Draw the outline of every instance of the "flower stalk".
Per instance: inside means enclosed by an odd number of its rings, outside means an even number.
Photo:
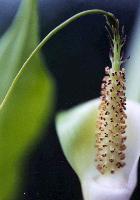
[[[127,117],[125,112],[126,108],[125,85],[125,69],[120,67],[123,62],[121,54],[123,45],[124,45],[125,39],[120,33],[119,29],[119,22],[116,18],[116,25],[112,24],[107,18],[107,23],[108,27],[107,28],[111,45],[111,50],[110,57],[112,68],[106,67],[105,70],[106,75],[103,79],[101,87],[101,100],[98,113],[96,137],[96,155],[97,169],[103,174],[107,174],[108,172],[113,173],[119,169],[125,166],[125,161],[124,163],[125,156],[124,152],[126,148],[125,142],[126,138],[125,134],[126,128],[126,119]]]
[[[104,76],[101,88],[101,95],[100,99],[96,99],[86,102],[58,115],[56,119],[56,127],[58,135],[62,148],[67,159],[77,174],[81,183],[82,191],[84,200],[92,200],[96,199],[101,200],[129,200],[137,182],[137,172],[138,160],[140,153],[140,133],[139,135],[140,125],[139,121],[140,115],[140,104],[126,100],[125,93],[125,71],[122,65],[124,62],[122,55],[122,49],[125,42],[125,38],[120,30],[119,23],[117,18],[106,15],[107,28],[111,44],[110,58],[112,67],[111,68],[107,67],[105,70],[106,75]]]

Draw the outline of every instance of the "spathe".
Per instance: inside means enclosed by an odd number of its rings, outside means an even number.
[[[127,139],[126,144],[127,148],[126,153],[126,166],[118,170],[115,174],[111,175],[101,175],[96,168],[95,157],[95,139],[96,119],[99,100],[93,100],[88,102],[62,113],[57,116],[56,122],[56,126],[58,134],[59,139],[63,149],[65,155],[67,159],[77,174],[80,180],[82,188],[83,194],[85,200],[92,200],[96,199],[101,200],[118,200],[116,199],[124,200],[128,200],[130,197],[135,187],[137,180],[137,170],[138,160],[140,153],[140,133],[139,135],[140,125],[139,121],[140,117],[140,105],[137,103],[129,101],[127,103],[127,108],[126,112],[128,117],[127,122],[127,129],[126,133]]]

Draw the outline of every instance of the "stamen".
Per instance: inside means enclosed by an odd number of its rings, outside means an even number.
[[[116,71],[112,68],[106,67],[105,71],[106,75],[103,79],[102,85],[101,88],[101,102],[99,108],[98,118],[97,123],[96,146],[96,155],[97,169],[103,174],[110,172],[111,173],[115,173],[116,170],[119,169],[125,165],[124,161],[125,157],[125,153],[124,152],[126,148],[126,146],[124,143],[126,139],[126,136],[124,135],[126,128],[126,119],[127,117],[125,112],[126,108],[125,85],[125,72],[124,68],[123,68],[118,71]]]

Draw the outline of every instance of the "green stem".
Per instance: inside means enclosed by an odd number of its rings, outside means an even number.
[[[112,67],[113,67],[115,71],[119,71],[120,70],[121,62],[121,51],[123,46],[122,43],[122,37],[121,39],[120,35],[117,35],[120,37],[116,37],[114,40],[114,41],[113,56],[112,54],[113,58],[112,59],[113,63],[112,61]]]
[[[119,31],[120,27],[119,29],[119,23],[118,21],[118,26],[114,27],[116,28],[110,26],[111,32],[112,38],[111,38],[113,46],[112,44],[112,52],[111,59],[112,67],[115,71],[119,71],[121,66],[122,61],[121,54],[123,46],[125,41],[125,38],[122,33],[122,36]]]
[[[103,10],[95,9],[91,10],[87,10],[79,13],[75,15],[68,19],[64,22],[59,25],[48,34],[39,44],[36,48],[30,55],[21,68],[17,74],[10,87],[9,88],[9,89],[3,100],[3,101],[0,106],[0,110],[2,108],[7,99],[9,94],[17,80],[19,78],[22,71],[30,62],[34,55],[35,56],[45,44],[47,42],[61,30],[71,23],[80,18],[84,16],[95,14],[103,15],[106,19],[108,23],[111,27],[115,27],[117,31],[118,29],[118,22],[114,15],[111,13],[107,12]]]
[[[116,24],[116,19],[113,14],[102,10],[96,9],[92,9],[94,10],[87,10],[79,13],[75,15],[68,19],[64,22],[59,25],[48,34],[40,43],[36,48],[30,55],[28,59],[26,61],[22,67],[23,67],[28,63],[29,63],[31,59],[45,44],[47,42],[61,30],[71,23],[80,18],[87,15],[97,14],[102,15],[108,19],[112,21],[112,25]]]
[[[114,44],[114,56],[112,65],[112,69],[113,67],[115,71],[119,71],[120,69],[121,62],[120,58],[121,60],[120,49],[117,48],[117,44]]]

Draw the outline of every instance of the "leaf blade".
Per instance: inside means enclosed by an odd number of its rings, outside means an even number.
[[[17,16],[12,25],[1,41],[0,52],[1,53],[0,60],[0,99],[1,103],[0,108],[0,175],[0,191],[2,200],[8,200],[15,199],[22,181],[21,171],[25,156],[29,152],[40,137],[40,133],[42,129],[49,121],[54,105],[54,91],[55,85],[52,77],[45,67],[40,52],[36,53],[29,62],[25,62],[26,60],[38,43],[38,17],[36,7],[37,9],[37,1],[30,0],[23,1]],[[20,23],[23,18],[24,24]]]
[[[38,17],[36,13],[37,5],[36,0],[24,0],[26,1],[21,1],[21,4],[18,11],[12,24],[7,31],[2,37],[0,40],[0,101],[1,103],[8,90],[13,80],[30,53],[31,53],[38,43]],[[33,34],[34,32],[35,30],[35,34]]]

